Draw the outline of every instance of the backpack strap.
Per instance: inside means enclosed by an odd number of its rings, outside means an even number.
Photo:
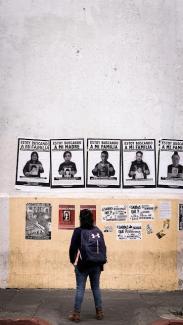
[[[82,261],[82,259],[81,254],[79,248],[78,251],[73,265],[76,266],[77,266],[79,258],[80,257]]]

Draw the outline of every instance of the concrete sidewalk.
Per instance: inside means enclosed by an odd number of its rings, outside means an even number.
[[[178,291],[174,292],[144,292],[134,291],[102,290],[103,301],[105,317],[102,321],[97,321],[95,318],[95,312],[92,294],[90,290],[86,290],[81,316],[81,324],[95,324],[105,325],[109,324],[132,325],[147,325],[156,320],[161,319],[160,316],[168,314],[172,311],[178,312],[183,309],[183,292]],[[72,312],[74,295],[75,291],[70,289],[66,290],[25,289],[0,289],[0,318],[6,318],[39,317],[50,322],[50,324],[56,325],[75,324],[66,318],[71,310]],[[179,319],[183,319],[180,315]]]

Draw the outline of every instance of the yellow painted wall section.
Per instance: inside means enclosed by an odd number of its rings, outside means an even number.
[[[150,290],[174,290],[178,288],[177,270],[176,266],[177,246],[177,208],[178,204],[177,200],[170,200],[172,207],[172,214],[170,218],[170,228],[166,230],[166,235],[159,240],[155,234],[163,228],[163,221],[160,217],[159,210],[159,203],[166,200],[134,199],[78,199],[44,198],[27,198],[10,198],[10,241],[9,264],[9,272],[8,287],[21,288],[75,288],[75,281],[73,267],[69,261],[68,251],[73,230],[66,230],[58,229],[58,213],[60,204],[74,204],[76,209],[76,218],[75,226],[79,226],[79,214],[80,204],[95,204],[97,208],[97,225],[103,230],[105,225],[113,225],[113,232],[104,234],[107,247],[108,257],[108,262],[101,277],[101,284],[102,288],[141,290],[145,289]],[[148,221],[138,221],[142,226],[142,240],[117,240],[116,229],[116,225],[124,222],[116,222],[112,221],[103,223],[101,220],[101,205],[118,204],[154,204],[157,208],[155,211],[155,219]],[[50,203],[52,206],[52,233],[51,240],[25,240],[26,203]],[[147,222],[153,226],[153,234],[147,236],[146,229]]]

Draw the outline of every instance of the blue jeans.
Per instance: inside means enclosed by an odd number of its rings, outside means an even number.
[[[75,267],[76,283],[76,290],[75,299],[74,310],[80,312],[85,290],[85,288],[88,275],[89,276],[91,288],[93,295],[96,309],[97,308],[102,309],[102,303],[100,287],[99,288],[100,277],[101,271],[100,266],[93,266],[82,272],[79,271],[77,267]]]

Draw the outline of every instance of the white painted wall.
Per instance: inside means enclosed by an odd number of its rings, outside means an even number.
[[[0,188],[1,193],[15,193],[14,186],[15,178],[17,137],[40,138],[98,137],[127,138],[183,138],[182,126],[183,118],[182,101],[183,97],[182,92],[183,24],[183,0],[44,0],[1,0],[0,4],[1,16],[0,39],[0,68],[1,72],[0,85],[0,131],[1,135],[0,148],[1,183]]]
[[[8,197],[0,197],[0,288],[6,288],[8,285],[8,280],[9,260],[9,235],[10,231],[9,224],[9,201]]]

